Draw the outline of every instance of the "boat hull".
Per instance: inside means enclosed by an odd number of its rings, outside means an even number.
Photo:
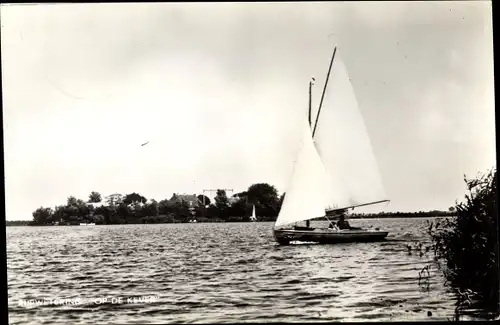
[[[383,231],[361,230],[339,230],[317,229],[306,230],[284,229],[274,229],[273,232],[275,240],[282,245],[287,245],[294,241],[311,242],[322,244],[348,243],[351,242],[373,242],[385,240],[389,232]]]

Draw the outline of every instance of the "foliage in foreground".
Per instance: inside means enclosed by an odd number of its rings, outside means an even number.
[[[499,269],[498,258],[499,254],[498,237],[497,176],[496,169],[474,179],[465,178],[467,189],[464,201],[456,205],[457,218],[430,223],[428,231],[432,239],[434,252],[438,259],[445,262],[444,273],[447,280],[462,298],[464,292],[472,292],[481,309],[491,311],[498,316],[499,296]]]

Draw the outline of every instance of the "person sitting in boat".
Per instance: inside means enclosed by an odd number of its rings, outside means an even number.
[[[345,216],[346,215],[342,214],[339,216],[339,220],[337,223],[337,227],[342,230],[346,229],[349,230],[358,230],[362,229],[358,227],[353,227],[345,220]]]

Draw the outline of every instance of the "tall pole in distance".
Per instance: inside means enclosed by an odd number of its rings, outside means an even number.
[[[308,115],[308,120],[310,127],[312,126],[311,115],[311,97],[312,85],[312,81],[310,81],[309,84],[309,98]]]
[[[311,128],[312,126],[312,119],[311,121],[312,113],[312,85],[314,85],[315,78],[313,77],[312,77],[309,83],[309,104],[308,117],[308,121]]]

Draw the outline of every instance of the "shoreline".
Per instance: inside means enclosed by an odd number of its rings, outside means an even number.
[[[78,226],[89,227],[107,225],[135,225],[158,224],[189,224],[194,223],[189,221],[183,222],[162,222],[154,223],[156,222],[130,223],[112,223],[108,224],[102,223],[97,223],[94,225],[67,224],[62,224],[57,225],[49,224],[32,224],[33,221],[23,220],[21,221],[6,221],[6,227],[12,227],[37,226],[41,227],[60,226]],[[401,219],[434,218],[441,218],[456,217],[456,215],[418,215],[414,216],[396,215],[378,215],[356,216],[350,217],[347,219],[353,220],[376,219]],[[226,221],[222,220],[208,220],[204,221],[198,221],[193,224],[204,223],[254,223],[273,222],[276,220],[259,220],[255,221],[237,220],[230,220]],[[313,221],[326,221],[324,220],[310,220]]]

